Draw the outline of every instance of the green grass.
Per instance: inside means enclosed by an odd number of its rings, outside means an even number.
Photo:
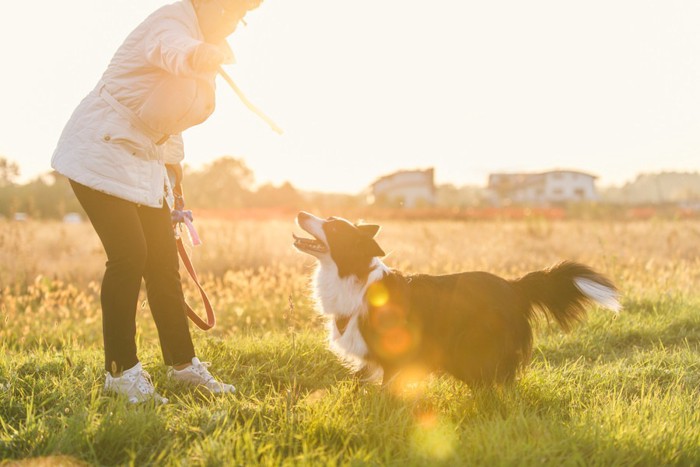
[[[588,320],[568,335],[543,325],[538,328],[533,361],[513,387],[476,393],[448,376],[435,376],[409,391],[397,394],[357,382],[326,348],[323,324],[314,313],[307,289],[309,265],[288,262],[203,275],[219,315],[219,325],[209,334],[193,330],[198,355],[213,363],[213,374],[236,385],[240,393],[232,397],[213,397],[175,387],[165,377],[154,327],[146,306],[138,311],[140,357],[159,390],[172,401],[165,406],[133,405],[102,393],[103,373],[98,285],[63,282],[59,276],[6,285],[1,291],[0,358],[0,459],[44,465],[88,464],[111,465],[552,465],[700,465],[700,297],[684,279],[682,290],[670,288],[674,270],[696,278],[700,270],[698,259],[640,268],[637,259],[622,255],[606,267],[624,291],[624,311],[617,317],[604,310],[592,308]],[[518,269],[531,268],[529,256]],[[447,269],[468,269],[464,264],[454,264]],[[187,293],[194,303],[194,290],[188,285]]]
[[[0,364],[0,458],[21,459],[61,455],[96,464],[181,464],[206,465],[255,464],[325,464],[348,463],[432,465],[436,463],[478,465],[514,464],[529,465],[693,465],[700,461],[700,316],[696,303],[680,301],[672,303],[626,303],[626,311],[615,320],[601,310],[570,336],[543,328],[533,363],[513,388],[475,394],[447,376],[432,378],[421,394],[392,395],[375,386],[359,385],[326,349],[323,336],[317,331],[289,332],[273,332],[266,335],[232,335],[224,339],[197,335],[198,352],[213,361],[217,376],[236,383],[241,394],[234,397],[206,397],[174,387],[166,380],[156,346],[142,343],[142,359],[162,391],[172,402],[160,408],[146,404],[137,408],[103,393],[102,353],[97,340],[89,345],[59,345],[42,339],[20,346],[1,345],[5,358]]]

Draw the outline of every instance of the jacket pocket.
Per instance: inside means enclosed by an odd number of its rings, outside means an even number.
[[[101,144],[108,145],[110,149],[119,149],[141,159],[147,160],[158,159],[158,153],[154,142],[146,135],[116,113],[108,116],[99,127],[99,131],[96,132]]]

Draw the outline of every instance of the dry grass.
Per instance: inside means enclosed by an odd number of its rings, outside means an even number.
[[[657,286],[689,293],[697,283],[700,260],[700,221],[599,222],[530,220],[525,222],[384,221],[378,239],[389,255],[384,262],[398,269],[436,273],[445,273],[463,270],[484,270],[507,276],[515,276],[566,259],[588,263],[627,285],[633,293]],[[4,286],[30,284],[39,276],[81,284],[100,280],[105,257],[96,235],[89,224],[69,225],[58,223],[15,223],[1,222],[0,228],[0,283]],[[198,221],[197,227],[206,245],[194,249],[194,258],[199,272],[219,277],[228,272],[282,267],[307,270],[313,262],[295,252],[291,245],[291,233],[298,229],[290,219],[258,221]]]

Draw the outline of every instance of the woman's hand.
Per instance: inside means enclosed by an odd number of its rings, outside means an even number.
[[[183,171],[181,164],[166,164],[169,176],[171,179],[172,188],[175,200],[174,209],[179,211],[183,210],[185,205],[184,200],[184,195],[182,187]]]
[[[217,70],[228,58],[228,54],[218,46],[204,42],[197,46],[190,57],[190,63],[193,70],[200,72],[209,72]]]

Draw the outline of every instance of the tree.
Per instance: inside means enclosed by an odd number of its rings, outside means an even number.
[[[301,209],[303,205],[303,199],[294,187],[288,182],[284,182],[281,186],[277,187],[271,184],[266,184],[262,186],[253,194],[251,194],[251,205],[258,207],[276,207]]]
[[[253,172],[246,166],[243,160],[226,156],[220,158],[205,166],[203,170],[191,173],[187,172],[183,180],[184,192],[187,204],[192,207],[217,208],[230,208],[243,206],[250,192],[254,182]]]
[[[11,215],[15,212],[25,212],[36,218],[60,218],[68,212],[75,212],[84,213],[72,191],[67,178],[55,172],[39,176],[27,183],[8,187],[0,189],[0,212],[6,215]],[[2,196],[3,192],[8,196]]]
[[[15,163],[5,158],[0,156],[0,187],[4,187],[8,186],[13,185],[20,173],[19,166]]]

